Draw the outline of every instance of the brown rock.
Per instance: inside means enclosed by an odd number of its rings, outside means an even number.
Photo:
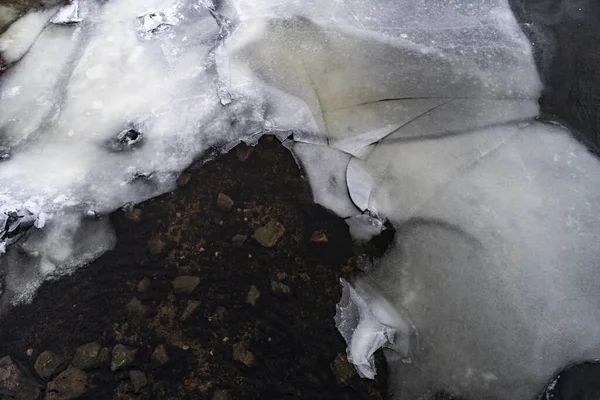
[[[312,235],[310,241],[314,243],[326,243],[328,242],[328,238],[326,234],[324,232],[320,231],[315,231]]]
[[[232,199],[227,195],[223,193],[219,193],[217,197],[217,202],[216,200],[217,208],[220,210],[224,212],[229,212],[232,210],[234,203]]]
[[[240,342],[233,345],[233,360],[238,361],[244,364],[248,367],[250,367],[254,364],[255,356],[247,348],[247,344],[243,342]]]
[[[247,295],[246,298],[246,303],[251,304],[249,305],[255,306],[257,302],[261,295],[261,294],[257,287],[253,285],[251,285]]]
[[[246,235],[236,234],[232,239],[232,244],[237,247],[239,247],[243,246],[244,242],[247,240],[248,236]]]
[[[219,323],[224,321],[226,317],[227,313],[227,311],[224,307],[218,306],[211,318],[209,319],[213,322],[215,322]]]
[[[65,365],[65,361],[64,357],[58,355],[51,351],[43,351],[37,358],[35,362],[34,367],[39,376],[46,380],[47,380],[55,376]]]
[[[145,292],[149,289],[151,285],[151,280],[147,277],[145,277],[138,283],[137,287],[137,291],[141,293]]]
[[[352,365],[348,360],[346,354],[340,353],[330,365],[330,367],[335,377],[337,382],[343,385],[348,384],[352,378],[356,375],[356,371]]]
[[[283,283],[282,282],[272,281],[271,284],[271,290],[273,294],[280,296],[289,296],[293,293],[292,292],[291,288]]]
[[[77,369],[85,370],[93,367],[97,366],[99,353],[102,348],[100,344],[96,342],[92,342],[81,346],[76,349],[74,357],[72,361],[72,365]]]
[[[151,360],[156,364],[160,366],[162,366],[166,364],[170,361],[170,359],[166,350],[165,346],[161,344],[161,345],[157,346],[151,356]]]
[[[180,319],[184,322],[188,320],[190,318],[200,305],[200,302],[196,301],[189,301],[186,306],[186,307],[183,312]]]
[[[49,400],[67,400],[76,399],[83,395],[90,387],[88,383],[87,376],[84,371],[71,366],[48,384],[46,399]]]
[[[116,371],[128,366],[135,360],[137,349],[131,349],[121,344],[116,344],[112,351],[111,371]]]
[[[31,378],[26,375],[9,356],[6,356],[0,359],[0,399],[19,400],[36,400],[40,398],[40,389],[37,383]]]
[[[232,400],[232,396],[227,391],[223,390],[217,390],[213,393],[212,400]]]
[[[193,276],[180,276],[176,278],[172,282],[175,293],[186,293],[188,294],[193,292],[200,283],[200,278]]]
[[[152,316],[155,312],[152,306],[145,305],[135,296],[125,307],[127,314],[135,318],[139,318],[143,319]]]
[[[151,238],[148,242],[147,248],[149,253],[152,255],[159,255],[163,253],[165,251],[166,247],[166,243],[162,240],[159,238],[155,237],[151,237]]]
[[[131,221],[137,223],[141,221],[143,213],[141,209],[137,208],[134,208],[124,214],[125,218],[126,218]]]
[[[244,145],[246,144],[242,143],[240,145],[236,147],[236,154],[238,159],[243,162],[247,160],[252,153],[254,149],[252,146]]]
[[[148,383],[146,375],[141,371],[137,370],[133,370],[129,373],[132,384],[136,393],[139,393],[147,384]]]
[[[185,172],[181,174],[177,180],[177,182],[178,186],[182,187],[185,186],[190,182],[191,178],[191,174],[186,172]]]
[[[285,227],[280,223],[276,221],[271,221],[266,225],[262,227],[258,228],[252,236],[258,243],[267,248],[274,247],[278,242],[284,235],[286,231]]]

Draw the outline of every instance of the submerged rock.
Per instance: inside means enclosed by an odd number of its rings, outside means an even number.
[[[249,305],[255,306],[261,295],[261,294],[259,290],[255,285],[251,285],[246,297],[246,303],[251,304]]]
[[[137,370],[132,370],[129,374],[132,383],[134,388],[134,391],[137,393],[141,391],[148,383],[148,381],[145,373],[141,371]]]
[[[36,400],[40,398],[40,389],[38,384],[30,377],[26,375],[12,359],[10,356],[6,356],[0,359],[0,398],[10,400]]]
[[[46,380],[50,379],[58,373],[64,366],[65,362],[65,358],[51,351],[43,351],[37,358],[35,362],[34,367],[39,376]]]
[[[84,394],[90,387],[86,373],[78,368],[70,367],[48,384],[46,400],[73,400],[78,398]]]
[[[151,356],[151,358],[152,362],[153,362],[159,366],[162,366],[168,363],[170,360],[165,346],[161,344],[161,345],[157,346],[155,350],[153,352]]]
[[[234,203],[232,199],[227,195],[223,193],[219,193],[217,197],[216,203],[218,209],[224,212],[229,212],[232,210]]]
[[[180,294],[188,294],[193,292],[200,283],[200,278],[193,276],[180,276],[175,278],[172,283],[175,293]]]
[[[280,223],[276,221],[271,221],[266,225],[262,227],[258,228],[252,236],[256,241],[264,247],[270,248],[275,246],[284,235],[286,231],[285,227]]]
[[[233,345],[233,360],[238,361],[244,364],[248,367],[250,367],[254,364],[255,360],[254,354],[247,349],[247,343],[243,342],[240,342]]]
[[[112,358],[110,370],[116,371],[126,367],[133,363],[138,349],[131,349],[121,344],[116,344],[112,351]]]
[[[284,283],[276,281],[272,281],[271,284],[271,290],[273,294],[280,296],[291,296],[292,292],[292,289]]]
[[[352,365],[348,360],[346,354],[338,354],[334,361],[333,360],[330,366],[332,371],[335,377],[337,382],[341,384],[346,384],[356,375],[356,371]]]
[[[92,342],[81,346],[76,349],[72,364],[75,368],[85,370],[96,366],[98,362],[98,358],[102,347],[98,342]]]

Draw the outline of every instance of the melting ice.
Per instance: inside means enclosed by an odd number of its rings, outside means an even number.
[[[276,134],[291,149],[310,179],[315,200],[345,219],[358,240],[366,240],[382,230],[381,220],[390,220],[397,229],[395,243],[379,264],[356,282],[346,283],[336,322],[349,346],[348,354],[364,377],[376,374],[370,356],[380,346],[386,347],[392,393],[398,399],[418,399],[440,390],[475,399],[533,399],[558,370],[570,363],[600,357],[600,275],[598,271],[600,228],[600,163],[563,128],[535,123],[541,86],[529,45],[505,0],[444,1],[378,0],[310,1],[288,0],[234,0],[215,3],[187,0],[110,0],[103,4],[86,0],[19,16],[18,10],[2,10],[0,52],[6,70],[0,78],[0,241],[0,278],[4,276],[3,303],[29,300],[42,280],[68,273],[113,247],[115,238],[104,215],[124,205],[139,202],[172,189],[177,175],[196,157],[213,146],[226,152],[240,140],[252,143],[265,132]]]

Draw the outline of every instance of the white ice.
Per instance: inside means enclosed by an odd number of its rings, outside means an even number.
[[[381,229],[380,220],[389,219],[398,231],[390,251],[368,275],[345,287],[352,302],[342,306],[364,317],[337,321],[349,345],[348,354],[365,377],[375,374],[370,356],[378,345],[403,343],[385,352],[390,366],[391,393],[398,399],[417,399],[441,389],[473,399],[533,399],[556,372],[571,362],[600,357],[600,276],[598,272],[600,228],[600,163],[564,129],[535,122],[541,85],[528,42],[504,0],[443,1],[381,0],[234,0],[217,3],[182,0],[110,0],[103,5],[89,1],[80,2],[81,23],[62,26],[49,24],[37,13],[22,17],[0,38],[22,37],[1,50],[17,61],[0,79],[0,144],[11,156],[0,164],[0,211],[25,210],[37,216],[35,226],[0,259],[0,274],[7,273],[5,301],[28,300],[43,279],[67,273],[115,245],[107,220],[84,216],[103,215],[127,203],[136,203],[172,189],[176,175],[212,145],[227,151],[240,139],[253,144],[262,133],[275,133],[290,148],[310,179],[315,201],[345,218],[358,240],[366,240]]]

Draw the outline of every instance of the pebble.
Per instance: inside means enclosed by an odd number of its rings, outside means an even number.
[[[121,344],[116,344],[112,351],[111,371],[116,371],[121,369],[131,364],[135,359],[137,349],[131,349]]]
[[[145,292],[149,289],[151,285],[151,280],[147,277],[145,277],[138,283],[137,287],[137,291],[141,293]]]
[[[282,282],[272,281],[271,284],[271,290],[273,294],[283,296],[289,296],[293,293],[292,292],[291,288],[283,283]]]
[[[166,247],[166,243],[160,239],[156,237],[152,237],[148,242],[147,248],[149,253],[152,255],[159,255],[163,253],[165,251]]]
[[[216,390],[213,395],[212,398],[212,400],[232,400],[232,396],[227,391],[223,390]]]
[[[237,234],[232,238],[232,244],[237,247],[241,247],[247,239],[248,237],[247,235]]]
[[[250,352],[247,348],[247,344],[243,342],[239,342],[233,345],[233,360],[238,361],[244,364],[248,367],[250,367],[254,364],[255,358],[254,354]]]
[[[271,221],[266,225],[262,227],[258,228],[252,236],[258,243],[264,247],[270,248],[275,246],[284,235],[286,231],[285,227],[280,223],[276,221]]]
[[[124,214],[125,218],[135,223],[139,223],[142,219],[143,213],[141,209],[137,208],[134,208]]]
[[[341,352],[330,365],[330,367],[338,383],[344,385],[348,384],[352,378],[357,374],[354,368],[349,362],[346,355]]]
[[[248,146],[244,144],[240,144],[240,145],[236,147],[236,153],[237,157],[240,161],[244,162],[247,160],[254,150],[253,146]]]
[[[191,174],[186,172],[185,172],[181,174],[177,180],[177,183],[179,187],[181,187],[185,186],[190,182],[191,178]]]
[[[167,364],[170,360],[165,346],[161,344],[161,345],[157,346],[156,348],[153,352],[151,356],[151,361],[160,366]]]
[[[135,393],[139,393],[147,384],[148,383],[147,378],[144,372],[137,370],[132,370],[129,374],[132,383],[134,388]]]
[[[71,366],[48,384],[46,400],[67,400],[76,399],[83,395],[89,388],[87,376],[85,372],[72,366]]]
[[[312,235],[310,239],[311,242],[316,243],[326,243],[328,242],[328,238],[326,234],[324,232],[320,231],[315,231]]]
[[[97,365],[99,353],[102,347],[99,343],[95,342],[91,342],[83,345],[77,348],[75,352],[75,355],[72,361],[72,365],[77,369],[85,370],[93,367]]]
[[[217,197],[217,199],[216,204],[218,209],[224,212],[229,212],[232,210],[234,202],[233,201],[229,196],[223,193],[219,193]]]
[[[174,279],[172,283],[174,289],[174,293],[180,294],[183,293],[188,294],[193,292],[200,283],[200,278],[193,276],[179,276]]]
[[[37,358],[34,364],[34,367],[39,376],[45,380],[49,379],[56,375],[65,364],[66,360],[62,357],[51,351],[43,351]]]
[[[200,302],[196,301],[189,301],[186,306],[180,318],[183,322],[187,321],[190,318],[200,305]]]
[[[257,302],[261,295],[260,291],[259,290],[256,286],[252,285],[251,285],[246,297],[246,303],[251,304],[249,305],[255,306]]]
[[[155,310],[150,306],[143,304],[136,296],[125,306],[125,310],[130,317],[139,318],[143,319],[149,317],[153,315]]]

